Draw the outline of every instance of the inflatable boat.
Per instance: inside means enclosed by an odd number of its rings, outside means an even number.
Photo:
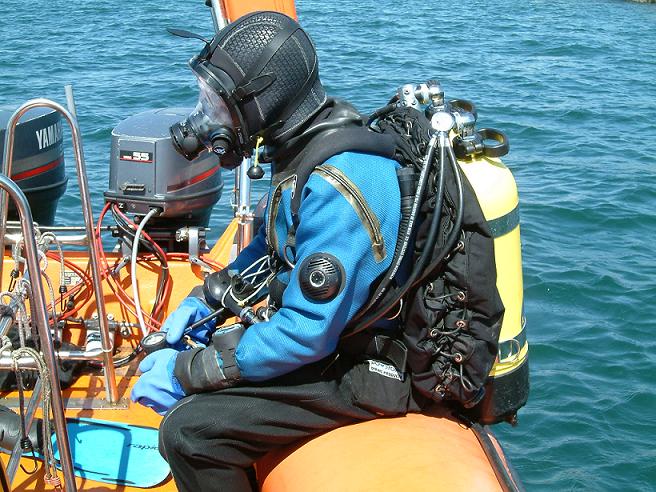
[[[162,418],[147,408],[132,403],[128,397],[136,379],[143,337],[158,330],[163,320],[207,273],[221,269],[249,242],[258,215],[251,203],[247,161],[235,171],[234,217],[213,245],[206,239],[209,212],[224,191],[218,158],[205,152],[190,164],[172,149],[168,127],[189,109],[167,108],[143,112],[120,123],[112,133],[110,176],[102,211],[92,211],[72,89],[67,88],[67,106],[43,99],[32,100],[16,108],[0,109],[3,161],[0,176],[0,268],[0,391],[0,423],[0,444],[6,451],[1,455],[0,480],[3,491],[92,490],[130,491],[146,488],[156,491],[177,490],[157,447],[157,430]],[[511,173],[497,157],[483,156],[461,160],[460,167],[474,188],[495,238],[495,257],[499,270],[498,287],[506,309],[496,360],[479,413],[464,414],[438,406],[430,412],[349,425],[271,453],[257,463],[252,479],[263,492],[335,491],[518,491],[524,488],[484,416],[492,413],[513,424],[517,409],[526,402],[528,387],[528,345],[524,331],[517,191]],[[76,172],[82,200],[84,225],[52,226],[58,202],[68,183],[63,158],[62,125],[71,126]],[[276,0],[210,1],[215,26],[254,10],[279,10],[295,17],[294,2]],[[160,212],[156,218],[149,213],[155,205]]]

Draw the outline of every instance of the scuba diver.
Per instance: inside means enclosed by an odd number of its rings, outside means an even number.
[[[132,392],[131,398],[165,416],[160,427],[160,451],[168,462],[179,491],[251,491],[253,463],[271,450],[348,424],[417,410],[405,372],[405,355],[392,338],[368,334],[339,342],[344,329],[370,298],[372,287],[391,265],[401,220],[401,193],[397,172],[400,163],[380,152],[362,152],[357,130],[366,131],[366,122],[350,104],[327,97],[319,77],[317,55],[311,39],[295,20],[277,12],[257,12],[238,19],[220,31],[189,64],[199,82],[199,104],[188,118],[170,128],[175,147],[190,160],[206,149],[219,154],[223,168],[232,169],[263,140],[272,171],[272,181],[264,223],[253,240],[226,269],[208,276],[203,286],[196,286],[162,325],[169,347],[150,353],[140,364],[141,375]],[[393,314],[371,325],[383,335],[399,325]],[[215,329],[237,310],[241,310],[241,323]],[[353,129],[351,142],[339,138],[343,129]],[[251,306],[266,297],[266,306],[255,309]]]

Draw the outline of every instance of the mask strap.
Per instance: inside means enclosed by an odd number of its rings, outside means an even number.
[[[247,84],[239,86],[234,90],[233,95],[235,101],[240,102],[250,96],[255,95],[263,91],[271,85],[276,80],[276,76],[272,73],[266,73],[256,77],[248,82]]]
[[[230,54],[227,52],[217,44],[213,49],[212,55],[208,61],[210,64],[227,73],[230,78],[233,82],[240,79],[242,76],[242,72],[234,61]]]

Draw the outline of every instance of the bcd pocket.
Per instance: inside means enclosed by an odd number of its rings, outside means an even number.
[[[359,407],[383,416],[403,415],[407,412],[411,386],[410,379],[405,373],[399,371],[395,366],[385,362],[373,359],[364,359],[356,363],[349,371],[352,388],[353,403]]]

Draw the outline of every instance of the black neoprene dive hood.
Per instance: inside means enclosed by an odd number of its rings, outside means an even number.
[[[291,137],[325,105],[327,98],[318,75],[318,59],[311,39],[295,20],[276,12],[255,12],[242,17],[224,28],[189,63],[201,86],[201,99],[195,111],[185,120],[172,126],[171,133],[175,148],[190,161],[207,147],[222,156],[222,166],[231,169],[240,164],[240,157],[249,155],[259,137],[263,137],[266,144],[275,146]],[[212,97],[203,96],[209,90],[226,103],[231,122],[219,122],[204,110]]]

